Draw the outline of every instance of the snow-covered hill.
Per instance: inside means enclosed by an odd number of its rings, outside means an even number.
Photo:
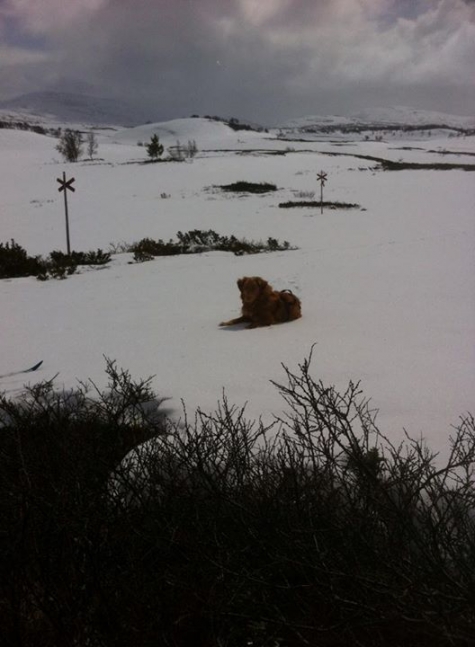
[[[7,114],[14,115],[19,112],[25,120],[32,119],[38,123],[60,122],[89,125],[109,125],[132,126],[144,122],[147,118],[144,113],[139,112],[125,102],[114,99],[64,92],[56,92],[47,91],[28,94],[9,100],[0,102],[0,110]]]
[[[154,132],[168,140],[179,137],[195,138],[198,131],[202,134],[204,123],[213,139],[217,135],[221,143],[219,148],[223,148],[226,137],[232,142],[240,139],[241,130],[232,131],[226,124],[226,120],[218,117],[193,120],[180,119],[156,124],[152,108],[149,113],[136,109],[124,101],[76,92],[45,91],[25,95],[0,103],[0,122],[44,127],[48,129],[60,126],[70,126],[78,128],[102,127],[127,128],[135,127],[134,130],[119,132],[115,141],[125,143],[141,141],[147,141]],[[349,116],[329,115],[310,115],[290,120],[271,131],[289,138],[296,138],[300,135],[312,136],[339,135],[360,139],[380,133],[386,138],[408,132],[414,135],[434,136],[473,133],[475,129],[475,117],[452,115],[431,111],[398,106],[396,107],[367,109]],[[247,125],[234,119],[240,126]],[[263,129],[250,125],[257,130]],[[184,125],[188,120],[191,125]]]
[[[291,120],[282,125],[280,130],[284,135],[315,134],[319,135],[340,133],[346,135],[365,135],[376,132],[383,133],[385,137],[402,133],[428,134],[432,130],[437,131],[436,136],[440,136],[440,130],[455,133],[471,132],[475,130],[475,117],[460,116],[399,106],[390,108],[374,108],[365,110],[350,116],[343,116],[333,115],[329,116],[313,115]]]
[[[369,124],[385,125],[416,126],[422,126],[426,127],[435,125],[442,126],[447,126],[453,128],[475,128],[475,116],[471,117],[448,114],[434,111],[423,110],[400,106],[388,108],[375,108],[364,110],[352,116],[353,121]]]
[[[244,144],[250,144],[256,146],[262,146],[262,134],[252,131],[235,131],[224,122],[206,118],[188,118],[171,120],[166,122],[153,123],[116,131],[110,138],[114,143],[127,144],[147,143],[153,135],[157,134],[162,144],[166,147],[172,146],[178,141],[185,145],[189,140],[196,141],[201,150],[206,149],[223,149],[239,147]]]

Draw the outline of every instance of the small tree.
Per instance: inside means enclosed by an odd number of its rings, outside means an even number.
[[[187,150],[187,154],[188,158],[193,159],[196,155],[198,151],[198,148],[195,140],[188,140],[188,143],[186,148]]]
[[[184,161],[187,159],[193,159],[196,155],[198,151],[198,148],[195,140],[188,140],[188,144],[184,145],[178,140],[177,140],[176,144],[168,148],[169,157],[174,161]]]
[[[182,145],[178,139],[174,146],[170,146],[168,149],[169,158],[174,161],[179,161],[181,162],[185,160],[185,151]]]
[[[83,142],[82,135],[79,131],[74,131],[67,129],[60,136],[56,149],[64,158],[67,161],[72,162],[76,162],[82,154],[83,150],[82,149]]]
[[[87,153],[90,159],[91,160],[92,160],[94,155],[96,154],[98,149],[98,145],[96,137],[94,132],[91,129],[87,135],[86,141],[87,149]]]
[[[158,136],[155,133],[151,138],[150,143],[146,145],[147,152],[149,156],[152,160],[156,160],[162,155],[164,150],[163,145],[160,144]]]

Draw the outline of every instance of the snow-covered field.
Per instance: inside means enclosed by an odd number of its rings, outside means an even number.
[[[162,258],[134,265],[129,254],[116,254],[104,270],[83,269],[65,281],[25,279],[0,280],[0,376],[44,360],[34,379],[56,378],[57,385],[73,386],[77,379],[105,384],[105,355],[137,378],[154,375],[153,386],[179,416],[182,398],[188,411],[213,409],[225,389],[229,401],[246,405],[249,416],[280,414],[285,406],[270,380],[285,380],[281,362],[295,370],[315,344],[312,367],[315,378],[345,388],[349,380],[360,380],[364,393],[379,411],[377,420],[382,431],[397,441],[406,429],[412,436],[425,437],[432,448],[445,451],[452,424],[473,407],[475,387],[475,173],[460,171],[411,170],[395,172],[375,170],[374,163],[350,155],[367,155],[418,162],[475,163],[475,137],[387,142],[285,142],[265,133],[235,132],[220,123],[192,119],[99,134],[98,161],[66,164],[61,161],[54,139],[28,132],[0,130],[0,243],[13,238],[32,255],[65,248],[63,197],[55,180],[64,172],[75,179],[76,193],[68,195],[72,249],[85,251],[148,237],[168,239],[180,231],[206,229],[256,240],[271,237],[289,241],[298,250],[246,256],[217,252]],[[288,324],[255,330],[218,328],[219,321],[239,314],[240,302],[235,280],[244,275],[262,275],[277,289],[290,288],[303,300],[303,319]],[[146,159],[146,151],[136,143],[147,140],[156,131],[165,147],[194,138],[201,153],[190,163],[137,164]],[[361,210],[278,209],[278,203],[298,198],[299,192],[319,191],[315,174],[323,169],[329,175],[323,199],[361,204]],[[280,191],[260,196],[235,196],[212,187],[240,180],[275,183]],[[28,376],[0,377],[0,389],[16,395]]]

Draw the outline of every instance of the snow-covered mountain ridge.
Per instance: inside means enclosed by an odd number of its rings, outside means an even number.
[[[138,110],[125,101],[74,92],[45,91],[23,95],[7,101],[0,102],[0,120],[7,128],[9,123],[13,125],[18,122],[49,128],[70,124],[76,127],[100,127],[106,126],[132,127],[160,120],[150,111]],[[310,115],[290,120],[270,130],[281,131],[285,133],[330,133],[340,130],[346,133],[366,131],[379,131],[388,129],[427,130],[431,128],[447,128],[456,131],[471,131],[475,129],[475,117],[453,115],[401,106],[381,108],[370,108],[348,116],[328,115]],[[223,119],[224,124],[230,120]]]
[[[58,122],[100,126],[108,125],[135,126],[147,120],[147,116],[129,105],[124,101],[119,101],[115,99],[64,92],[56,92],[46,91],[28,94],[6,101],[0,102],[0,120],[3,114],[13,117],[19,113],[26,122],[33,119],[37,122],[49,124]]]
[[[398,106],[396,107],[367,109],[351,116],[340,116],[336,115],[324,116],[319,115],[307,116],[291,120],[281,125],[280,130],[284,133],[332,133],[338,131],[345,133],[354,133],[366,131],[384,131],[391,130],[420,131],[434,129],[439,129],[451,130],[455,132],[472,132],[475,128],[475,117],[462,116]]]

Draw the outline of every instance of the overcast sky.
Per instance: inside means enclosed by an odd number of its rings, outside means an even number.
[[[100,96],[120,97],[146,109],[152,120],[201,114],[232,116],[272,125],[294,117],[313,114],[350,114],[366,107],[403,105],[467,115],[475,115],[475,0],[0,0],[0,99],[7,99],[23,93],[68,86],[67,79],[90,84]]]

